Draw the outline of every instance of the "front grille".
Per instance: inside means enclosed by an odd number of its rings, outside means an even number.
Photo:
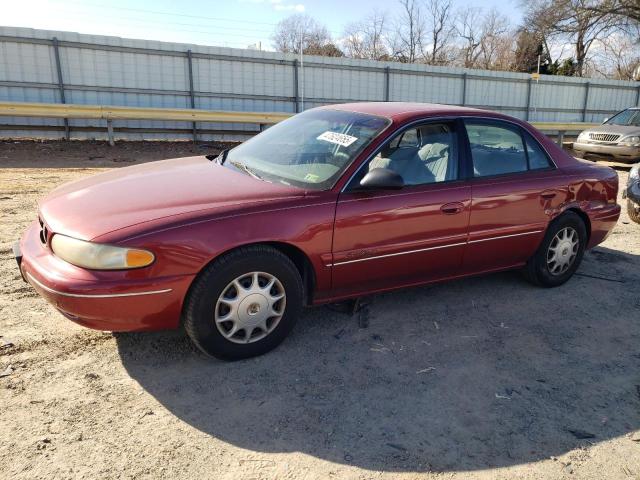
[[[39,234],[40,240],[42,244],[47,245],[48,240],[49,236],[49,231],[47,227],[39,216],[38,220],[40,225],[40,230]]]
[[[589,133],[589,136],[590,140],[606,142],[616,142],[621,136],[620,134],[600,133]]]

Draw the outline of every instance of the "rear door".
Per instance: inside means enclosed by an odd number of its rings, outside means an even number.
[[[332,280],[333,296],[338,297],[379,289],[391,288],[453,275],[460,271],[466,240],[471,200],[471,187],[462,177],[459,163],[461,142],[459,132],[463,124],[453,121],[425,122],[406,129],[380,148],[376,155],[361,168],[338,199],[334,232]],[[391,168],[403,177],[406,186],[400,190],[365,191],[358,188],[360,179],[373,168]]]
[[[472,174],[472,203],[470,217],[468,246],[465,254],[464,271],[470,273],[505,268],[522,264],[534,253],[543,237],[551,215],[567,197],[568,191],[566,177],[555,166],[540,144],[527,132],[518,125],[506,121],[477,119],[468,119],[465,123]]]

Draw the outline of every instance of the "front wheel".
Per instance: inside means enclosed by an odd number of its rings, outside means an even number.
[[[222,359],[233,360],[260,355],[269,351],[281,343],[293,327],[302,309],[304,292],[301,277],[294,263],[283,253],[269,246],[254,246],[241,248],[224,255],[208,266],[194,282],[186,300],[183,318],[185,330],[196,346],[206,354]]]
[[[534,284],[546,287],[554,287],[563,284],[574,274],[582,260],[587,240],[587,234],[584,222],[576,213],[566,212],[552,222],[549,227],[541,244],[536,252],[529,260],[524,269],[525,277]]]

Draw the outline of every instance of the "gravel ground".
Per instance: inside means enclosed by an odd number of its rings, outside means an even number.
[[[20,279],[10,247],[36,214],[36,200],[60,183],[131,163],[209,151],[189,144],[121,143],[112,149],[100,143],[60,143],[0,142],[0,376],[0,436],[0,478],[214,478],[219,479],[512,478],[640,479],[640,248],[640,227],[623,215],[609,240],[586,255],[578,274],[567,285],[551,290],[532,287],[513,271],[375,296],[359,320],[330,307],[309,309],[291,336],[279,349],[263,357],[228,364],[202,357],[181,332],[117,335],[84,329],[63,318]],[[627,171],[619,170],[621,186],[626,183]]]

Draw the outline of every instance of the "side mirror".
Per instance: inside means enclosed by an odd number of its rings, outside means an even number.
[[[609,119],[609,117],[607,117],[603,120],[602,124],[605,124]]]
[[[404,188],[404,182],[401,176],[393,170],[385,168],[375,168],[367,173],[360,182],[360,187],[367,189],[392,189],[394,190]]]

